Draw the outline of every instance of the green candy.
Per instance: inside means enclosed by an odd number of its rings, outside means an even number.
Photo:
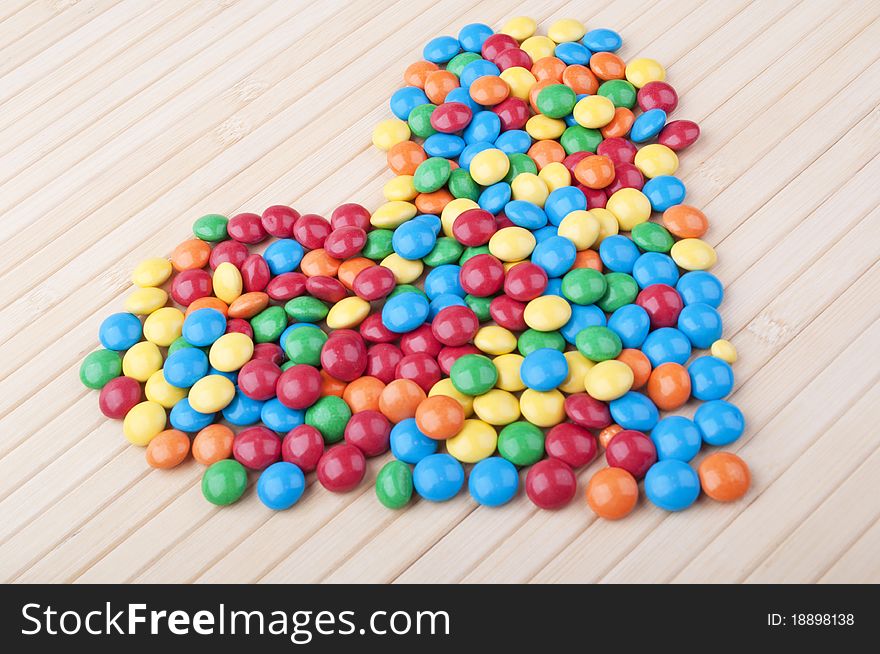
[[[282,372],[295,365],[297,365],[296,362],[288,360],[289,361],[286,361],[280,365],[280,370],[281,368]]]
[[[227,228],[228,219],[222,215],[216,214],[207,214],[196,220],[193,225],[193,232],[196,237],[202,240],[210,242],[216,242],[228,239]]]
[[[430,253],[423,258],[424,264],[431,267],[436,267],[456,262],[464,251],[464,247],[452,237],[439,237],[434,247]]]
[[[633,277],[625,273],[613,272],[605,275],[607,288],[601,299],[596,303],[598,307],[607,313],[611,313],[625,305],[633,303],[638,295],[639,289],[637,284]]]
[[[290,361],[295,364],[306,364],[319,367],[321,351],[328,337],[324,331],[315,326],[308,325],[292,329],[289,333],[283,346]]]
[[[431,125],[431,116],[437,106],[433,104],[424,104],[416,107],[411,111],[408,120],[408,124],[413,135],[422,138],[426,138],[436,133],[436,131]]]
[[[501,430],[498,437],[497,445],[498,451],[501,456],[517,466],[528,466],[542,459],[544,455],[545,443],[545,436],[542,430],[532,423],[519,421],[508,425]]]
[[[277,306],[270,306],[250,319],[250,323],[254,333],[253,339],[255,343],[260,343],[277,341],[281,334],[288,325],[288,320],[284,308]]]
[[[367,237],[365,245],[361,252],[362,256],[375,261],[381,260],[393,253],[392,239],[394,231],[386,229],[373,229],[367,233]]]
[[[168,354],[169,356],[178,350],[195,347],[187,341],[184,337],[180,336],[171,343],[168,348]]]
[[[510,165],[509,170],[503,181],[509,184],[521,173],[527,173],[538,174],[537,166],[533,159],[526,154],[520,153],[513,153],[508,155]]]
[[[459,265],[463,265],[469,259],[480,254],[491,254],[487,244],[482,246],[470,247],[465,248],[459,259]]]
[[[595,152],[598,145],[602,142],[603,138],[599,130],[587,128],[579,125],[574,125],[568,127],[563,133],[559,141],[568,155],[582,151],[591,152]]]
[[[120,357],[115,351],[100,349],[87,355],[80,366],[79,375],[81,381],[87,388],[98,390],[114,378],[120,376],[122,367]]]
[[[326,444],[335,443],[343,438],[345,428],[352,415],[350,409],[343,399],[337,396],[330,395],[321,398],[306,410],[305,423],[317,429],[322,435]]]
[[[446,66],[446,70],[460,77],[461,73],[465,66],[474,61],[482,59],[482,58],[479,54],[472,52],[462,52],[451,59]]]
[[[566,342],[563,336],[557,331],[543,332],[532,329],[528,329],[521,333],[518,339],[518,350],[522,356],[526,356],[530,353],[536,350],[546,348],[556,349],[561,352],[565,352]]]
[[[456,198],[465,198],[470,199],[476,202],[479,198],[481,191],[480,185],[476,183],[470,175],[468,171],[462,168],[458,168],[450,172],[448,183],[448,191]]]
[[[461,393],[472,396],[482,395],[492,389],[497,381],[498,374],[495,366],[489,358],[479,354],[468,354],[457,359],[450,370],[450,378],[454,387]]]
[[[480,322],[485,322],[490,320],[490,305],[494,297],[479,297],[468,294],[464,298],[467,305],[475,314]]]
[[[400,284],[395,287],[388,296],[389,298],[405,293],[418,293],[426,297],[427,297],[422,289],[410,284]]]
[[[398,460],[392,460],[385,464],[377,475],[375,488],[378,499],[385,507],[392,509],[400,509],[407,505],[411,500],[413,488],[412,472],[408,464]]]
[[[571,113],[576,103],[576,95],[571,88],[563,84],[554,84],[543,88],[538,94],[536,100],[536,105],[539,112],[551,118],[559,119],[565,117]]]
[[[641,249],[645,251],[666,253],[670,251],[675,241],[666,228],[659,224],[648,222],[637,224],[631,231],[631,237],[634,243]]]
[[[442,157],[431,157],[421,163],[416,170],[413,179],[413,185],[416,191],[420,193],[431,193],[443,187],[449,178],[451,171],[449,160]]]
[[[576,335],[576,346],[579,352],[592,361],[597,362],[613,359],[619,355],[622,349],[622,343],[620,337],[612,330],[603,326],[591,326],[583,329]]]
[[[329,309],[326,304],[316,298],[309,296],[299,296],[288,301],[284,306],[284,311],[294,320],[298,322],[316,323],[322,320],[327,316]]]
[[[611,100],[615,107],[622,107],[631,109],[635,106],[637,98],[637,92],[634,86],[628,81],[616,79],[607,81],[600,85],[596,94],[606,97]]]
[[[203,496],[213,504],[221,506],[229,505],[240,499],[247,487],[247,473],[243,465],[234,459],[224,459],[211,464],[204,472],[201,485]]]
[[[595,304],[605,293],[607,285],[604,275],[598,271],[590,268],[580,268],[569,271],[562,279],[561,291],[565,298],[576,304],[583,305]]]

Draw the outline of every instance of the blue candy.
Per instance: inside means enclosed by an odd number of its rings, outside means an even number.
[[[707,444],[715,446],[725,446],[735,441],[743,434],[745,427],[745,422],[742,412],[732,403],[722,400],[712,400],[703,403],[697,410],[694,417],[695,422],[703,439]]]
[[[467,294],[460,283],[460,276],[461,266],[454,264],[445,264],[435,268],[429,272],[425,279],[423,284],[425,293],[430,299],[442,294],[452,294],[457,295],[463,298]]]
[[[612,30],[604,28],[589,30],[582,39],[582,43],[593,52],[613,52],[619,49],[622,44],[622,38],[618,33]]]
[[[219,311],[213,308],[202,308],[192,312],[185,318],[182,329],[182,335],[187,342],[196,347],[204,347],[212,344],[225,333],[227,325],[226,317]]]
[[[169,415],[169,420],[173,428],[190,433],[197,432],[211,424],[214,420],[216,414],[212,413],[201,413],[193,409],[190,404],[188,398],[183,398],[174,405]]]
[[[666,123],[667,116],[665,111],[661,109],[651,109],[639,115],[634,121],[630,131],[629,138],[636,143],[641,143],[650,139],[657,135],[662,129]]]
[[[415,107],[431,103],[423,90],[414,86],[404,86],[393,93],[390,99],[390,108],[393,114],[401,120],[407,121],[410,114]]]
[[[470,108],[473,113],[481,111],[483,107],[475,102],[470,96],[467,88],[457,87],[448,93],[445,99],[446,103],[456,102],[464,104]]]
[[[643,187],[642,191],[648,198],[651,204],[653,212],[662,212],[671,207],[682,203],[685,199],[686,191],[684,184],[677,177],[669,175],[661,175],[648,180]]]
[[[423,53],[424,60],[434,63],[446,63],[461,51],[461,44],[458,39],[450,36],[439,36],[431,40],[424,46]]]
[[[505,182],[497,182],[497,183],[487,187],[483,190],[478,199],[478,204],[481,208],[494,214],[498,214],[506,205],[510,200],[512,193],[510,185]]]
[[[120,351],[129,349],[141,339],[142,333],[142,325],[139,319],[132,313],[116,313],[107,317],[101,324],[99,330],[99,339],[103,347],[109,350]]]
[[[489,61],[483,59],[479,59],[471,62],[464,67],[461,72],[460,79],[461,88],[468,89],[473,82],[477,79],[484,76],[498,76],[501,72],[497,65]]]
[[[532,144],[531,136],[523,130],[509,130],[504,132],[495,139],[494,143],[496,148],[509,155],[515,153],[526,154]]]
[[[599,247],[599,255],[602,262],[608,269],[615,272],[632,273],[635,263],[641,255],[638,248],[632,240],[624,236],[618,235],[612,235],[603,239]]]
[[[418,293],[404,293],[388,299],[382,309],[382,324],[394,333],[405,333],[411,331],[424,323],[428,316],[430,309],[428,298]]]
[[[536,240],[536,244],[542,242],[550,238],[558,235],[558,228],[554,225],[546,225],[532,232]]]
[[[277,398],[273,398],[263,403],[260,415],[261,420],[265,426],[274,431],[285,434],[296,427],[304,424],[305,412],[301,410],[292,409],[283,405]]]
[[[693,360],[688,367],[688,371],[691,381],[691,389],[693,397],[704,401],[721,399],[730,393],[733,389],[734,379],[732,368],[727,362],[712,356],[702,356]]]
[[[677,326],[679,330],[686,335],[695,348],[706,349],[722,336],[722,321],[719,313],[714,307],[703,303],[694,303],[684,307],[679,315]]]
[[[467,306],[467,305],[464,299],[458,295],[450,293],[443,293],[432,298],[430,302],[429,314],[428,319],[433,321],[439,311],[449,306]]]
[[[654,428],[659,419],[659,411],[652,401],[645,394],[629,391],[621,397],[608,403],[611,415],[615,422],[625,429],[647,432]]]
[[[445,453],[429,455],[420,460],[415,466],[413,473],[413,481],[415,489],[421,497],[429,501],[440,502],[448,500],[455,496],[461,489],[464,483],[465,476],[462,464],[450,455]]]
[[[553,295],[564,298],[564,294],[562,292],[562,279],[557,277],[555,278],[548,278],[547,284],[543,293],[543,295]]]
[[[418,260],[430,253],[436,244],[436,235],[431,224],[427,222],[413,219],[404,223],[395,229],[392,236],[392,248],[401,257],[408,260]]]
[[[439,157],[452,159],[460,156],[466,147],[466,143],[464,139],[454,134],[435,133],[425,139],[423,146],[426,154],[430,157]]]
[[[669,327],[663,327],[648,334],[641,347],[654,369],[663,363],[671,362],[682,364],[686,363],[691,354],[692,348],[689,340],[680,330]]]
[[[482,142],[492,142],[496,141],[501,133],[501,122],[499,116],[494,112],[485,110],[474,113],[471,122],[465,129],[463,133],[464,141],[467,143]]]
[[[509,220],[518,226],[531,230],[537,230],[547,224],[548,220],[547,216],[543,209],[531,202],[523,200],[513,200],[505,205],[505,214]]]
[[[645,478],[645,492],[648,499],[658,507],[668,511],[680,511],[687,508],[695,502],[700,492],[700,481],[697,473],[688,463],[673,459],[667,459],[656,463],[648,471]]]
[[[624,348],[640,348],[644,342],[650,330],[650,318],[645,309],[638,305],[632,304],[621,307],[612,313],[608,320],[607,326],[619,336]]]
[[[587,209],[587,203],[586,197],[580,189],[574,186],[563,186],[552,191],[548,196],[544,205],[544,210],[551,224],[558,226],[567,215],[573,211]]]
[[[514,464],[503,458],[494,456],[479,461],[470,472],[468,483],[469,492],[477,503],[487,506],[498,506],[508,503],[517,493],[519,480],[517,470]]]
[[[577,251],[575,246],[569,239],[557,235],[548,238],[536,244],[531,256],[531,262],[540,267],[547,273],[548,277],[560,277],[570,270],[576,259]]]
[[[426,457],[435,453],[438,448],[438,441],[430,438],[422,433],[418,428],[414,418],[407,418],[394,426],[390,433],[390,447],[393,455],[400,460],[410,464],[416,464]]]
[[[463,50],[467,52],[473,52],[480,53],[485,40],[494,34],[492,28],[487,25],[480,23],[472,23],[463,27],[458,34],[458,40]]]
[[[692,271],[683,274],[676,285],[676,289],[682,298],[685,305],[696,303],[704,303],[716,308],[720,305],[723,299],[723,286],[716,276],[706,271]]]
[[[489,142],[476,142],[474,143],[470,143],[465,146],[460,155],[458,161],[460,167],[465,170],[469,170],[470,165],[474,157],[481,152],[490,149],[494,149],[494,145]]]
[[[305,488],[305,478],[301,469],[293,463],[285,462],[276,462],[268,467],[261,473],[257,483],[257,496],[264,505],[273,510],[285,510],[294,505],[301,497]]]
[[[208,373],[209,363],[207,355],[198,347],[178,349],[167,357],[163,367],[163,376],[170,385],[180,388],[189,388]]]
[[[520,367],[520,376],[524,384],[529,388],[539,391],[548,391],[557,387],[564,382],[568,374],[568,363],[563,353],[555,349],[549,348],[542,348],[533,351],[526,355]]]
[[[645,252],[639,256],[633,266],[632,275],[641,289],[654,284],[664,284],[675,287],[679,279],[679,273],[678,268],[674,261],[669,255],[657,252]]]
[[[292,239],[278,239],[269,245],[264,252],[263,256],[273,276],[279,275],[283,273],[294,271],[299,265],[304,255],[304,250],[301,244]]]
[[[566,42],[557,45],[554,52],[555,56],[567,65],[588,65],[592,53],[589,48],[582,44],[575,42]]]
[[[238,426],[246,426],[255,424],[261,420],[261,411],[264,405],[263,401],[253,399],[245,395],[237,388],[235,394],[231,402],[222,410],[222,414],[225,419],[232,424]]]
[[[578,333],[587,327],[594,326],[606,326],[606,318],[604,312],[595,305],[583,305],[571,304],[572,315],[568,322],[560,329],[560,332],[567,342],[573,345],[576,343],[576,338]],[[545,288],[545,295],[549,294]],[[561,295],[561,290],[560,293],[553,293]]]
[[[651,431],[650,437],[655,446],[659,460],[674,459],[689,463],[699,452],[702,442],[701,433],[694,421],[682,416],[667,416],[659,421]]]

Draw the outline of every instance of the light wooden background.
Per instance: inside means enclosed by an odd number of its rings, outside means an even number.
[[[880,2],[805,0],[358,1],[212,0],[197,2],[130,0],[8,0],[0,4],[0,499],[0,579],[23,582],[588,581],[880,581],[880,537],[878,340],[880,336],[880,113]],[[370,147],[371,126],[389,114],[386,100],[427,40],[476,20],[496,25],[524,12],[543,23],[569,16],[623,33],[625,58],[645,54],[664,62],[682,100],[673,117],[698,120],[704,135],[681,159],[690,202],[706,209],[727,295],[722,311],[727,333],[740,351],[734,400],[747,415],[748,433],[733,447],[752,465],[754,484],[746,499],[729,506],[701,499],[693,509],[672,516],[643,503],[628,519],[615,523],[596,520],[580,498],[561,512],[538,511],[523,497],[501,509],[478,508],[465,494],[441,506],[418,501],[402,513],[381,508],[369,482],[350,494],[333,495],[314,485],[295,509],[272,514],[251,493],[232,508],[214,509],[199,494],[201,467],[191,462],[171,472],[149,470],[140,449],[126,445],[119,422],[106,421],[76,375],[81,358],[95,347],[101,318],[121,307],[131,269],[142,257],[168,254],[202,213],[260,211],[269,204],[288,203],[305,212],[327,213],[344,200],[377,206],[386,172],[383,154]],[[367,479],[371,483],[383,460],[372,460]],[[599,464],[580,472],[582,486]]]

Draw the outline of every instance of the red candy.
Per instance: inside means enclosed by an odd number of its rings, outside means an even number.
[[[574,170],[578,163],[584,159],[592,155],[592,153],[587,151],[579,151],[566,156],[563,160],[563,165],[568,169],[570,174],[574,177]]]
[[[452,366],[456,360],[468,354],[483,354],[477,347],[471,344],[459,346],[445,346],[438,354],[437,360],[443,373],[449,375]]]
[[[276,365],[280,365],[284,360],[285,354],[282,348],[276,343],[265,342],[255,344],[252,359],[258,359],[272,362]]]
[[[587,429],[571,423],[561,423],[548,430],[545,441],[545,450],[548,456],[562,461],[574,468],[578,468],[588,464],[596,457],[598,447],[595,437]]]
[[[476,334],[480,326],[479,320],[474,312],[469,307],[457,305],[444,307],[438,312],[431,325],[433,336],[442,344],[448,346],[460,346],[469,342]]]
[[[395,368],[395,377],[399,379],[408,379],[413,381],[417,384],[427,393],[441,377],[441,370],[439,365],[436,360],[426,353],[417,353],[407,354],[400,360]]]
[[[530,262],[524,262],[513,266],[507,273],[504,283],[504,290],[505,294],[516,301],[527,302],[541,295],[547,286],[548,276],[542,268]]]
[[[253,339],[253,330],[249,322],[240,318],[232,318],[227,320],[227,324],[225,333],[241,333]]]
[[[332,277],[324,275],[316,275],[306,279],[306,291],[314,297],[323,301],[333,304],[347,297],[348,292],[344,285],[338,280]]]
[[[467,105],[457,102],[442,103],[431,113],[430,123],[433,128],[438,132],[451,134],[462,130],[470,123],[472,116],[472,111]]]
[[[674,327],[683,308],[683,302],[681,297],[673,287],[663,284],[654,284],[645,288],[638,294],[635,303],[643,308],[648,313],[652,330],[664,327]]]
[[[268,233],[263,225],[261,216],[253,213],[243,213],[232,217],[227,224],[227,232],[230,238],[241,243],[248,244],[255,244],[260,242],[268,236]]]
[[[221,263],[227,262],[231,263],[240,269],[242,265],[248,256],[249,252],[247,248],[244,244],[237,241],[230,240],[221,242],[215,245],[210,255],[209,264],[212,269],[216,269]]]
[[[479,254],[468,259],[461,267],[459,275],[461,285],[466,292],[478,297],[487,297],[499,292],[504,282],[505,273],[503,264],[496,258],[489,254]]]
[[[404,356],[398,347],[389,343],[379,343],[369,347],[367,351],[367,367],[364,374],[375,377],[384,383],[387,384],[395,379],[395,374],[396,366]]]
[[[279,401],[285,406],[292,409],[304,409],[309,407],[319,399],[321,392],[322,378],[317,368],[304,364],[297,364],[282,372],[276,383],[276,393]]]
[[[620,163],[615,166],[615,175],[613,181],[604,189],[607,194],[611,194],[623,188],[633,188],[639,190],[644,186],[645,180],[641,171],[634,165],[630,163]]]
[[[330,223],[323,219],[322,217],[315,214],[305,214],[298,219],[293,229],[293,236],[300,244],[309,249],[317,249],[323,247],[325,241],[332,229]]]
[[[537,462],[529,468],[525,481],[526,492],[530,500],[537,506],[544,509],[557,509],[569,503],[576,493],[577,487],[576,477],[572,469],[567,463],[555,458],[549,458]]]
[[[648,470],[657,460],[656,450],[654,444],[644,433],[633,430],[622,430],[609,441],[606,450],[606,459],[609,466],[625,469],[637,479],[644,477]]]
[[[531,57],[525,51],[518,47],[513,48],[508,48],[499,53],[492,62],[502,71],[512,67],[521,67],[530,70],[533,64]]]
[[[321,352],[321,363],[323,370],[333,377],[342,381],[349,382],[361,376],[367,367],[368,359],[365,343],[358,333],[350,330],[339,330],[332,333],[324,345]]]
[[[413,331],[403,334],[400,338],[400,348],[404,355],[419,353],[424,353],[436,358],[443,346],[441,342],[437,340],[433,333],[432,325],[426,323],[421,325]]]
[[[668,147],[674,151],[680,151],[692,144],[700,137],[700,127],[695,123],[688,120],[678,120],[667,123],[658,135],[658,142]]]
[[[140,385],[135,379],[124,376],[119,376],[107,382],[101,390],[99,397],[99,408],[106,417],[113,419],[123,419],[130,409],[141,401],[142,394]]]
[[[361,298],[368,301],[374,301],[382,298],[388,295],[394,288],[396,284],[393,272],[390,269],[383,266],[371,266],[359,272],[355,278],[353,285],[353,289],[356,295]]]
[[[346,443],[333,446],[324,452],[317,464],[317,476],[319,483],[331,492],[345,492],[353,489],[364,479],[366,464],[364,454],[356,446]]]
[[[522,331],[527,329],[527,325],[524,319],[524,314],[526,303],[518,301],[506,295],[500,295],[492,299],[489,307],[490,317],[500,326],[513,331]]]
[[[652,109],[660,109],[668,114],[676,108],[678,103],[678,97],[676,92],[672,86],[665,82],[659,81],[652,81],[640,88],[637,94],[637,102],[642,111],[648,111]]]
[[[398,338],[398,334],[390,331],[382,322],[381,313],[373,313],[364,320],[359,327],[359,332],[364,340],[371,343],[389,343],[394,341]]]
[[[278,238],[291,238],[293,235],[293,229],[296,222],[300,218],[300,213],[288,206],[280,205],[275,205],[267,208],[262,215],[261,220],[264,230],[269,234]]]
[[[609,408],[606,403],[596,399],[585,393],[575,393],[566,398],[564,404],[565,413],[570,420],[579,426],[590,429],[602,429],[613,423]]]
[[[234,437],[233,444],[233,456],[239,463],[252,470],[262,470],[280,459],[282,446],[280,438],[265,426],[255,426],[243,430]]]
[[[266,286],[265,291],[272,300],[284,302],[299,296],[305,293],[307,277],[302,272],[287,272],[272,278]]]
[[[347,203],[336,208],[331,215],[330,224],[333,229],[337,229],[341,227],[348,226],[358,227],[365,231],[369,231],[371,228],[370,220],[371,216],[369,211],[359,204],[353,203]]]
[[[345,442],[356,447],[367,457],[379,456],[388,450],[391,427],[390,421],[380,412],[373,410],[366,410],[354,414],[349,421],[345,428],[344,435]]]
[[[600,189],[592,189],[577,183],[576,187],[580,189],[584,194],[586,196],[588,209],[605,208],[608,199],[606,193]]]
[[[602,140],[597,148],[596,153],[611,159],[616,167],[621,164],[633,164],[637,148],[629,140],[622,138],[615,137]],[[589,153],[582,153],[588,155]]]
[[[354,226],[343,226],[334,229],[325,239],[324,248],[327,253],[331,256],[338,259],[346,259],[352,257],[360,252],[366,243],[366,231],[360,227]]]
[[[296,464],[305,474],[315,469],[319,460],[324,452],[324,439],[316,428],[309,425],[299,425],[290,431],[284,438],[282,442],[282,457],[284,461]]]
[[[198,299],[212,295],[213,287],[211,275],[202,269],[189,269],[177,273],[172,282],[170,293],[173,300],[183,306],[187,306]]]
[[[267,263],[261,255],[257,254],[252,254],[247,257],[241,266],[242,284],[244,292],[264,291],[267,287],[271,278],[271,273]]]
[[[452,229],[455,239],[460,243],[466,246],[474,247],[486,244],[498,228],[494,216],[486,210],[475,208],[464,211],[455,219]]]
[[[490,36],[484,41],[481,49],[481,53],[483,58],[493,62],[498,55],[504,51],[511,49],[520,49],[518,41],[511,36],[499,33]]]
[[[499,116],[501,123],[502,131],[521,129],[524,127],[530,116],[530,111],[528,106],[525,101],[515,97],[508,97],[508,98],[489,109]]]
[[[278,365],[266,360],[253,359],[242,366],[239,372],[237,380],[239,389],[243,394],[251,399],[262,401],[268,400],[276,396],[276,384],[282,373]]]

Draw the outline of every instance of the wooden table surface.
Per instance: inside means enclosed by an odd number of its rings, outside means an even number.
[[[371,1],[206,0],[199,2],[128,0],[9,0],[0,5],[0,463],[0,580],[24,582],[276,582],[341,581],[561,582],[851,582],[880,581],[880,431],[877,342],[880,337],[880,112],[880,1],[781,0]],[[680,158],[690,203],[704,208],[712,224],[707,238],[718,250],[716,273],[725,284],[724,331],[740,351],[733,399],[747,415],[747,434],[732,446],[751,464],[754,484],[745,499],[727,506],[702,499],[682,514],[667,514],[643,502],[630,517],[615,523],[595,519],[580,498],[559,512],[539,511],[522,496],[502,509],[478,508],[466,494],[440,506],[420,501],[400,513],[386,510],[376,501],[371,482],[384,459],[370,461],[367,483],[352,493],[334,496],[313,484],[295,509],[272,514],[250,493],[237,505],[219,510],[203,500],[199,487],[202,468],[191,461],[172,471],[153,471],[121,435],[121,423],[102,418],[96,397],[78,382],[78,363],[97,346],[97,327],[130,290],[129,271],[143,257],[167,255],[201,214],[257,211],[277,202],[325,215],[345,200],[377,207],[387,172],[384,155],[369,144],[372,126],[389,115],[387,99],[427,39],[478,20],[495,26],[525,12],[546,25],[567,16],[622,32],[624,59],[646,54],[663,62],[682,100],[673,117],[699,121],[704,136]],[[580,471],[580,488],[600,464]]]

